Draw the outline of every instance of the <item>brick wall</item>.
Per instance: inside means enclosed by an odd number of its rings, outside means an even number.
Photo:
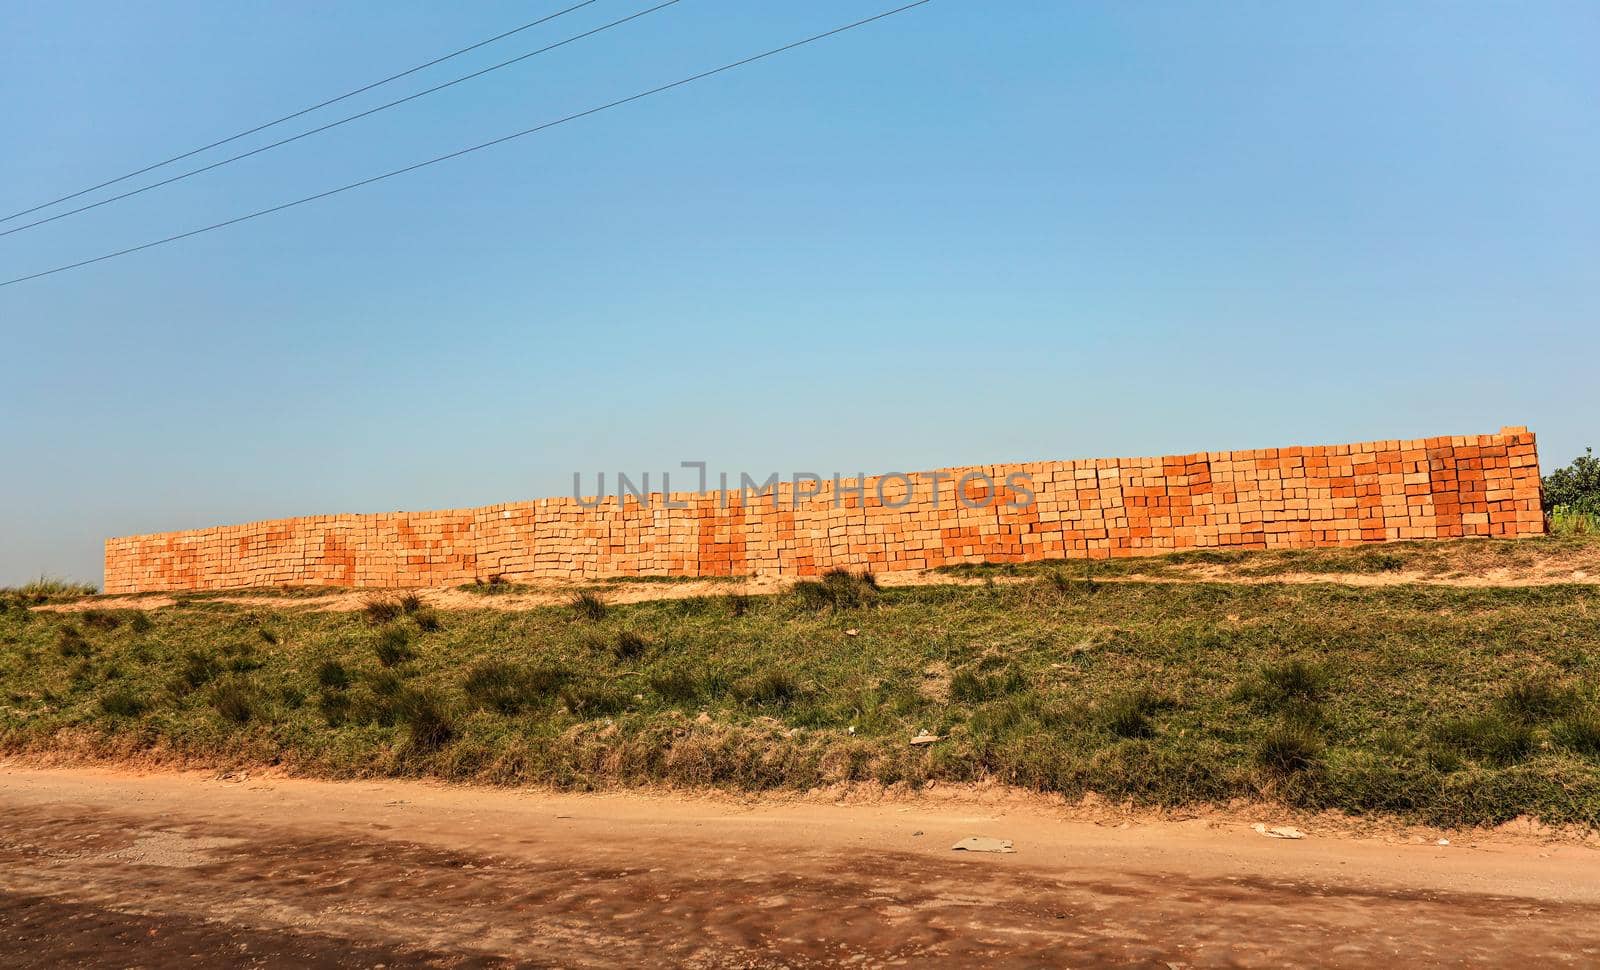
[[[647,504],[630,497],[621,509],[613,498],[591,509],[572,497],[436,512],[327,515],[107,540],[104,588],[108,593],[285,585],[400,587],[452,585],[500,574],[509,580],[667,575],[811,575],[836,565],[885,572],[923,569],[956,562],[1135,556],[1198,548],[1293,548],[1467,536],[1525,536],[1544,532],[1535,439],[1525,428],[1503,428],[1499,434],[1356,444],[958,468],[915,476],[909,495],[904,480],[867,478],[862,492],[827,481],[795,507],[790,483],[761,496],[673,494],[685,508],[668,508],[658,495]],[[1022,474],[1036,499],[1029,505],[1007,479]]]

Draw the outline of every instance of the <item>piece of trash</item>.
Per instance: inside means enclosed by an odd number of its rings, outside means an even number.
[[[928,745],[943,739],[939,736],[935,735],[923,730],[909,742],[913,745]]]
[[[1440,838],[1436,844],[1440,846],[1450,846],[1450,841],[1445,838]]]
[[[1261,823],[1257,823],[1252,827],[1257,833],[1268,837],[1283,839],[1303,839],[1306,834],[1291,826],[1284,826],[1269,828]]]
[[[968,837],[959,841],[952,846],[952,851],[962,851],[996,853],[1015,853],[1012,840],[1007,840],[985,837]]]
[[[856,732],[856,728],[854,725],[850,725],[847,730],[849,735],[854,735]]]
[[[854,637],[859,634],[859,630],[855,628],[850,628],[843,631],[846,636]]]

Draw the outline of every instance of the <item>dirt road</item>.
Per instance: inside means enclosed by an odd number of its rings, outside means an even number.
[[[276,778],[223,779],[0,764],[0,960],[7,966],[674,966],[719,967],[835,966],[1152,966],[1595,965],[1600,959],[1600,850],[1588,845],[1470,837],[1447,846],[1317,834],[1296,842],[1265,838],[1238,820],[1142,821],[1123,826],[1075,821],[1027,799],[936,798],[843,805],[807,800],[755,802],[632,795],[567,796],[398,782],[327,783]],[[1015,854],[954,853],[952,844],[969,835],[1013,840]]]

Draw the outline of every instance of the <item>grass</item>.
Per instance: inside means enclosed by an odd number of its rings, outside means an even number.
[[[573,594],[570,600],[569,605],[572,611],[578,618],[594,622],[602,621],[608,613],[608,607],[602,596],[590,591],[581,591]]]
[[[1558,510],[1550,515],[1551,535],[1512,540],[1479,538],[1436,541],[1408,541],[1335,548],[1263,550],[1194,550],[1144,557],[1087,560],[1083,558],[1022,563],[971,563],[940,567],[933,572],[966,578],[1054,576],[1058,586],[1094,587],[1094,579],[1230,577],[1260,579],[1296,574],[1318,576],[1415,574],[1424,578],[1448,578],[1483,573],[1500,568],[1527,569],[1547,566],[1557,572],[1569,571],[1573,564],[1600,572],[1600,520]]]
[[[862,576],[819,578],[824,589],[732,599],[725,595],[625,604],[437,611],[438,629],[422,629],[423,605],[375,626],[364,612],[336,613],[239,601],[145,611],[145,622],[88,623],[78,613],[0,612],[0,752],[56,751],[224,765],[273,763],[300,774],[334,777],[410,776],[579,789],[638,784],[798,789],[849,781],[919,784],[989,780],[1077,797],[1089,791],[1139,804],[1173,806],[1263,797],[1306,808],[1393,815],[1437,824],[1492,823],[1529,813],[1553,822],[1600,822],[1600,589],[1582,585],[1506,588],[1185,583],[1098,583],[1087,596],[1080,568],[1059,584],[1044,572],[992,586],[877,587]],[[908,743],[924,729],[943,739],[925,747]]]
[[[854,573],[843,569],[832,569],[823,574],[819,580],[804,580],[793,584],[792,594],[813,609],[828,609],[834,611],[855,609],[875,605],[879,596],[879,587],[873,574],[869,572]]]
[[[1549,531],[1553,536],[1566,537],[1591,537],[1600,536],[1600,515],[1564,507],[1553,509],[1547,517]]]

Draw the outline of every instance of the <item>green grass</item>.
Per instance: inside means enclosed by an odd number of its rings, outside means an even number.
[[[9,609],[0,615],[0,752],[56,752],[222,765],[272,763],[301,774],[332,777],[409,776],[580,789],[633,784],[799,789],[852,780],[913,784],[991,780],[1076,797],[1090,791],[1140,804],[1176,806],[1264,797],[1300,807],[1395,815],[1436,824],[1493,823],[1527,813],[1554,822],[1600,822],[1600,589],[1579,585],[1509,588],[1184,583],[1086,584],[1070,569],[1063,584],[1042,571],[1035,579],[984,586],[870,587],[863,578],[833,579],[837,591],[733,598],[720,595],[585,608],[439,610],[434,631],[414,622],[425,606],[375,627],[365,615],[209,601],[88,623],[80,615]],[[925,748],[908,742],[924,729],[944,739]]]
[[[1093,584],[1093,579],[1138,578],[1188,578],[1205,575],[1207,569],[1228,577],[1268,578],[1290,574],[1308,574],[1320,576],[1414,573],[1433,579],[1503,568],[1526,569],[1574,558],[1600,568],[1600,530],[1582,516],[1569,515],[1557,522],[1558,513],[1552,513],[1551,535],[1517,539],[1467,539],[1436,541],[1408,541],[1336,548],[1264,550],[1193,550],[1146,557],[1089,560],[1082,558],[1016,563],[970,563],[940,567],[933,572],[967,578],[1051,576],[1058,586]]]
[[[1552,510],[1548,515],[1549,532],[1554,536],[1565,537],[1600,537],[1600,514],[1561,507]]]

